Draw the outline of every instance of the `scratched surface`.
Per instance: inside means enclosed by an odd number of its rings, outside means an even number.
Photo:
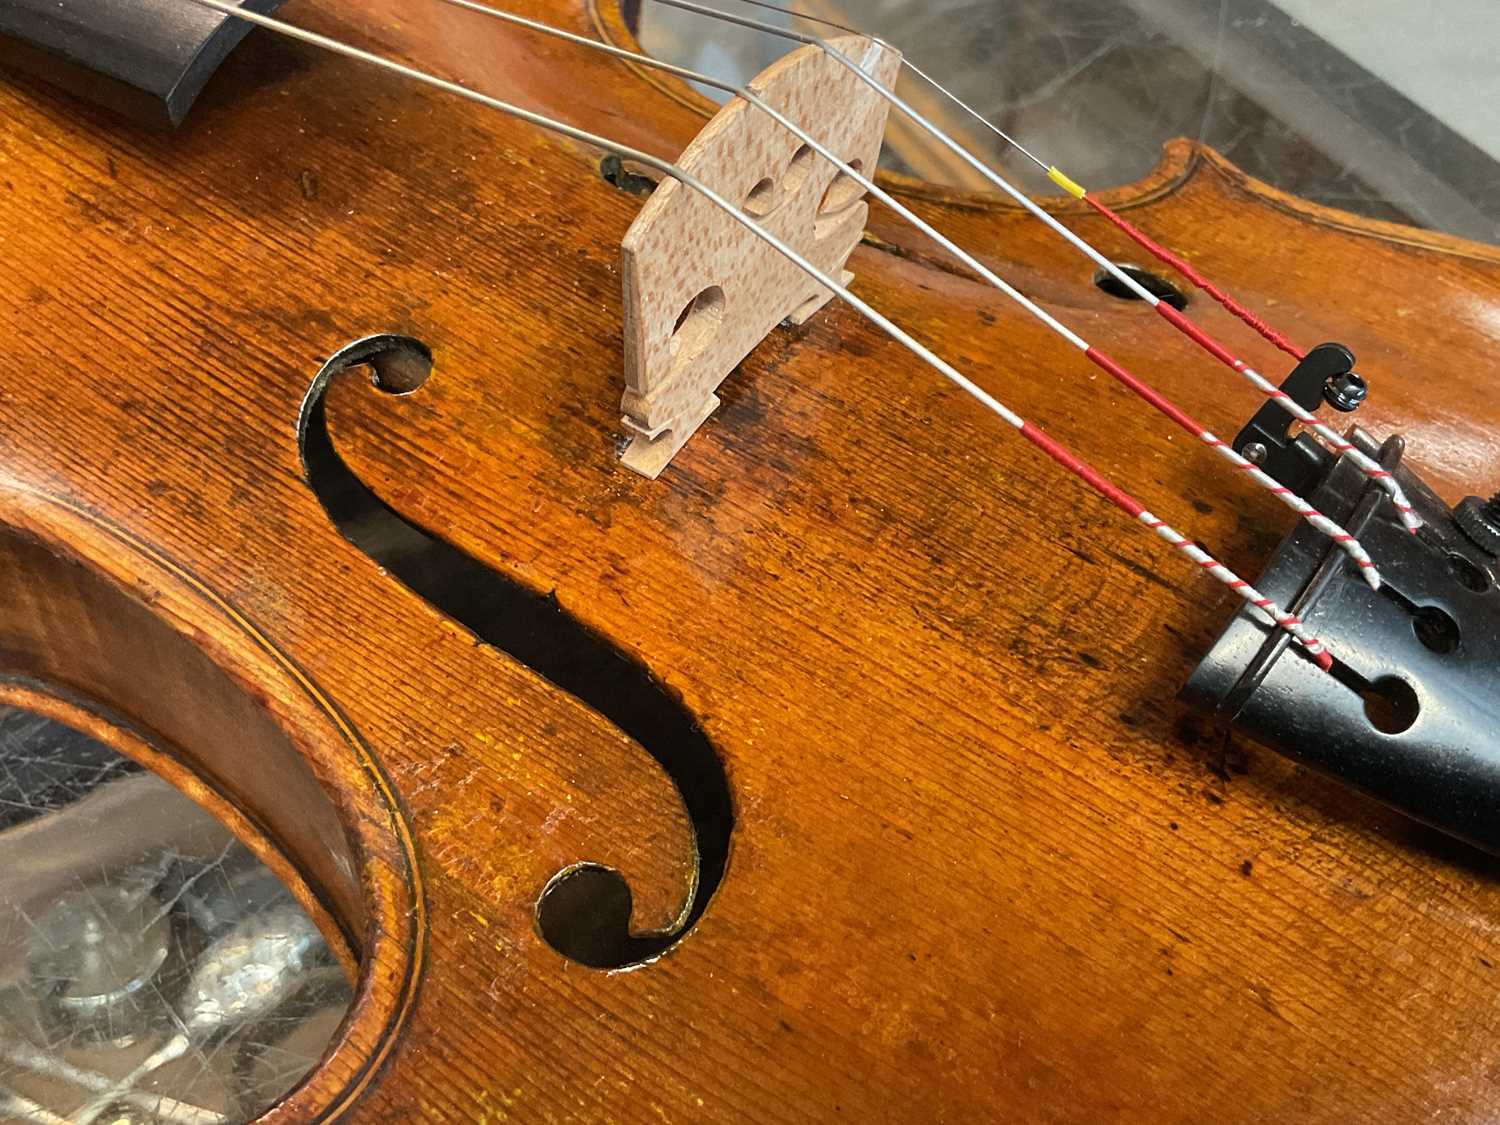
[[[216,820],[165,781],[100,744],[52,721],[21,711],[0,707],[0,1122],[214,1125],[253,1118],[298,1082],[318,1059],[351,1000],[349,985],[314,925],[275,876]]]

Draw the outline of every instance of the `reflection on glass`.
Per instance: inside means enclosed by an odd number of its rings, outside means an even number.
[[[1500,27],[1500,7],[1491,0],[1453,0],[1435,7],[1398,0],[882,0],[800,0],[783,6],[879,34],[993,122],[1092,189],[1137,182],[1156,165],[1163,142],[1181,136],[1204,141],[1248,172],[1304,199],[1368,215],[1500,243],[1500,117],[1492,110],[1500,76],[1490,60]],[[644,49],[659,58],[736,81],[748,79],[790,48],[787,41],[646,0],[623,0]],[[908,74],[898,89],[905,100],[1035,195],[1056,191],[1023,157]],[[893,113],[883,166],[964,189],[993,190],[972,170]],[[734,0],[701,0],[713,7],[811,34],[828,30]]]
[[[30,713],[0,707],[0,1121],[113,1125],[213,1125],[245,1121],[265,1111],[299,1082],[319,1058],[350,1004],[351,986],[316,928],[280,881],[215,819],[165,781],[84,735]]]

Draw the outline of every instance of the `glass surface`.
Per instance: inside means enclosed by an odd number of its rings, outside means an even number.
[[[87,1125],[225,1125],[256,1117],[297,1084],[320,1057],[349,1005],[352,989],[319,932],[279,880],[212,816],[164,780],[76,731],[29,713],[0,706],[0,1121]]]
[[[1500,243],[1500,66],[1500,5],[1493,0],[1444,0],[1436,5],[1387,0],[804,0],[797,9],[880,35],[989,119],[1092,190],[1138,181],[1157,163],[1163,142],[1178,136],[1202,140],[1260,179],[1313,202]],[[786,41],[646,0],[626,4],[645,49],[657,57],[742,82],[791,47]],[[1057,191],[1033,165],[907,73],[898,92],[1033,195]],[[947,154],[923,144],[893,116],[884,161],[887,167],[941,183],[983,190],[983,181]],[[733,0],[703,0],[714,7],[815,34],[833,31]]]

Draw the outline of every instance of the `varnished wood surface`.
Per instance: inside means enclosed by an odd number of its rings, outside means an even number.
[[[422,890],[422,976],[405,1008],[384,978],[366,986],[355,1013],[384,1012],[394,1050],[344,1115],[360,1121],[1483,1121],[1500,1113],[1496,865],[1246,744],[1221,744],[1172,697],[1231,607],[1214,591],[841,307],[769,339],[722,388],[724,405],[655,484],[618,467],[619,241],[641,202],[600,179],[596,156],[464,105],[254,34],[176,137],[149,136],[22,83],[0,87],[1,469],[9,480],[102,516],[177,564],[244,617],[333,701],[388,776]],[[692,837],[671,784],[645,753],[588,710],[437,614],[341,539],[299,477],[291,426],[320,358],[374,331],[407,331],[434,349],[434,376],[406,398],[343,379],[328,403],[332,434],[349,463],[396,510],[558,602],[653,670],[700,720],[722,755],[739,816],[728,875],[698,926],[660,961],[615,974],[570,964],[537,938],[531,910],[542,884],[566,863],[595,859],[628,874],[640,929],[667,926],[689,893]],[[1336,337],[1354,348],[1375,391],[1363,425],[1407,433],[1411,459],[1449,497],[1490,487],[1500,452],[1490,356],[1500,322],[1500,253],[1298,207],[1188,148],[1173,149],[1156,180],[1116,194],[1135,219],[1308,343]],[[1288,529],[1285,514],[877,212],[852,264],[862,292],[1248,572]],[[390,4],[373,24],[296,2],[287,13],[669,154],[701,120],[620,69],[443,9]],[[1010,207],[918,191],[924,208],[1037,298],[1231,434],[1256,398],[1146,312],[1093,289],[1088,265]],[[274,1120],[301,1120],[348,1089],[368,1044],[351,1039]],[[1191,311],[1271,373],[1280,360],[1204,301]],[[536,0],[519,8],[587,29],[581,6]],[[1139,257],[1083,214],[1077,226],[1114,254]]]

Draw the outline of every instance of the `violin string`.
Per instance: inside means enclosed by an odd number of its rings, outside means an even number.
[[[1133,241],[1207,295],[1232,315],[1239,319],[1276,347],[1301,362],[1308,352],[1217,285],[1184,258],[1156,241],[1088,191],[1064,175],[1053,166],[1048,166],[1048,177],[1089,206]]]
[[[1388,493],[1405,527],[1413,533],[1423,525],[1392,473],[1325,424],[1172,305],[1153,294],[1122,269],[893,92],[882,85],[826,40],[747,17],[714,9],[692,0],[653,0],[659,4],[691,12],[800,43],[820,47],[914,123],[1074,247],[1169,322],[1177,330],[1250,383],[1330,444],[1335,453],[1345,454],[1368,477]]]
[[[443,3],[613,57],[633,62],[736,95],[773,120],[921,232],[932,239],[1042,324],[1079,350],[1100,369],[1193,436],[1328,537],[1350,557],[1373,590],[1381,588],[1377,567],[1355,536],[1242,455],[1165,396],[1001,278],[997,274],[808,133],[748,88],[634,51],[577,34],[474,0],[439,0]]]
[[[673,163],[623,143],[483,93],[387,57],[282,20],[238,7],[232,0],[185,0],[318,48],[453,95],[591,147],[653,169],[698,194],[815,281],[1017,431],[1022,437],[1244,600],[1270,622],[1291,635],[1323,670],[1332,671],[1333,660],[1327,648],[1301,621],[1147,509],[1141,503],[1039,427],[1027,421],[844,286],[827,275],[696,177]]]
[[[911,60],[903,57],[903,66],[969,117],[1024,156],[1060,188],[1086,203],[1150,254],[1183,277],[1275,346],[1300,361],[1306,357],[1306,351],[1211,281],[1185,259],[1154,240],[1060,170],[1043,159]],[[787,7],[765,0],[738,0],[742,3],[848,33],[863,36],[888,47],[884,40],[825,17]]]
[[[1044,173],[1049,171],[1050,166],[1018,140],[999,127],[903,54],[902,65],[987,129],[994,133],[1032,162]],[[773,3],[768,0],[737,0],[741,3],[790,16],[794,18],[865,38],[877,44],[895,49],[893,45],[881,37],[846,25],[830,18]]]

